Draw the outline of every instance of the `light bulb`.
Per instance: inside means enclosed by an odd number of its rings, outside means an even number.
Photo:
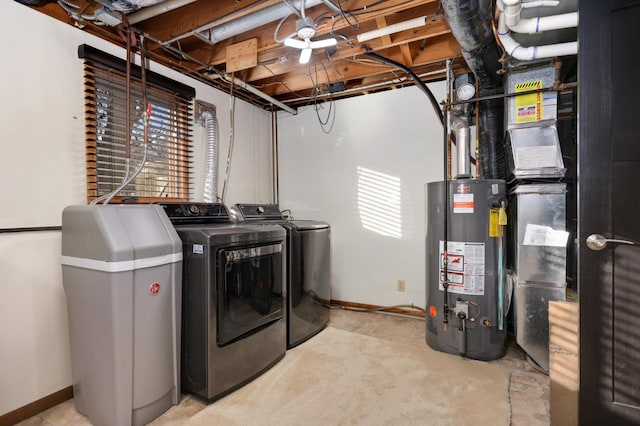
[[[299,63],[302,64],[307,64],[310,60],[312,49],[310,48],[305,48],[301,50],[301,53],[299,59]]]

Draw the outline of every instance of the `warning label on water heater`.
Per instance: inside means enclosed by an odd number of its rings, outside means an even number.
[[[449,285],[448,292],[461,294],[474,295],[484,295],[485,263],[485,243],[447,241],[447,272]],[[443,283],[444,277],[444,241],[439,241],[439,289],[444,291]]]
[[[453,213],[474,213],[474,193],[457,193],[453,195]]]

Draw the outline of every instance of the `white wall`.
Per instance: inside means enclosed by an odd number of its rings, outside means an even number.
[[[67,205],[84,203],[86,198],[85,177],[84,114],[82,60],[77,58],[77,45],[86,43],[124,59],[123,50],[76,28],[61,23],[14,1],[1,1],[0,6],[0,52],[4,58],[0,68],[0,193],[2,209],[0,228],[58,226],[61,222],[61,211]],[[66,303],[61,280],[60,253],[60,231],[24,233],[0,233],[0,416],[72,384],[71,374]],[[272,195],[270,114],[239,100],[236,103],[234,151],[231,176],[226,202],[271,202]],[[219,188],[221,192],[229,138],[229,96],[219,91],[164,67],[153,64],[152,70],[194,87],[197,98],[216,105],[221,138]],[[203,128],[196,124],[194,133],[196,177],[195,199],[202,200],[205,137]]]
[[[336,116],[332,131],[327,135],[321,129],[314,109],[310,107],[295,116],[280,112],[278,121],[279,195],[281,208],[290,208],[297,219],[324,219],[332,225],[332,299],[384,306],[409,303],[425,307],[425,226],[424,183],[442,179],[442,127],[426,96],[418,88],[410,87],[335,102]],[[367,200],[380,196],[383,204],[400,206],[393,211],[368,211]],[[434,83],[429,86],[439,101],[445,97],[445,83]],[[397,292],[397,280],[405,280],[405,292]],[[372,186],[362,175],[374,170]],[[326,104],[320,115],[326,116]],[[393,235],[382,235],[380,231]]]

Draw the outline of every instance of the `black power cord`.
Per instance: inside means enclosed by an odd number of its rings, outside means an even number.
[[[382,56],[372,52],[366,52],[365,55],[378,60],[385,63],[393,66],[407,73],[415,82],[418,87],[426,94],[430,101],[432,106],[444,128],[446,126],[443,113],[435,97],[431,91],[427,86],[412,70],[405,66],[388,58]]]

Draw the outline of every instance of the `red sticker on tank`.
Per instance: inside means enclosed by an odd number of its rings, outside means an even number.
[[[471,192],[471,189],[469,185],[459,184],[458,186],[457,184],[456,192],[462,194],[466,194]]]
[[[160,284],[156,282],[154,282],[154,283],[150,285],[149,291],[151,295],[156,295],[159,293],[160,289]]]
[[[437,310],[435,306],[431,305],[429,308],[429,312],[430,316],[435,317],[437,316]]]

